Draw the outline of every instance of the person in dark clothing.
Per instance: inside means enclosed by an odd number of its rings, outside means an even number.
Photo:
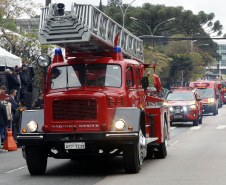
[[[19,104],[15,101],[16,91],[17,90],[12,89],[10,92],[9,102],[11,103],[12,113],[13,118],[14,118],[16,111],[16,110],[19,106]]]
[[[31,65],[29,61],[28,61],[23,62],[27,65],[27,69],[26,72],[28,87],[27,85],[27,90],[28,92],[32,92],[33,88],[34,80],[35,76],[35,72],[33,67],[32,64]]]
[[[19,95],[20,89],[20,85],[21,87],[20,81],[18,77],[18,75],[20,71],[20,69],[16,68],[18,69],[12,69],[12,74],[9,75],[8,78],[9,92],[11,93],[12,88],[13,89],[17,91],[16,97],[16,101],[19,102],[19,97],[20,93]]]
[[[22,71],[20,73],[21,89],[20,90],[20,100],[24,100],[24,101],[26,100],[27,92],[27,87],[28,85],[26,72],[27,68],[27,66],[28,65],[24,64],[22,66]]]
[[[4,71],[0,71],[0,88],[2,86],[6,86],[7,88],[8,84],[8,81],[6,75]]]
[[[38,98],[35,99],[32,106],[32,109],[43,109],[44,100],[44,96],[43,92],[41,92],[38,94]]]
[[[4,135],[6,127],[7,127],[7,119],[8,121],[7,117],[6,108],[0,101],[0,139],[1,139],[0,141],[2,142],[2,136]]]
[[[16,90],[12,89],[10,92],[9,102],[11,103],[11,110],[12,116],[13,120],[14,118],[16,114],[16,112],[20,104],[19,102],[19,104],[15,101],[14,97],[15,99],[16,94]],[[14,124],[14,119],[13,121],[12,129],[14,140],[17,141],[17,137],[16,139],[17,133],[17,126],[15,122]]]

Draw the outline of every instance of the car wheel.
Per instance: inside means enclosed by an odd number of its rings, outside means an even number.
[[[193,126],[198,126],[199,124],[199,116],[197,116],[197,119],[193,121]]]
[[[43,175],[45,173],[47,164],[47,157],[48,159],[47,151],[44,149],[40,147],[26,146],[25,148],[26,160],[28,168],[29,171],[31,175]]]
[[[200,115],[199,124],[202,124],[203,114]]]
[[[123,158],[124,168],[127,173],[137,173],[140,171],[143,161],[147,154],[147,148],[145,138],[141,130],[140,128],[139,135],[139,139],[138,144],[125,145],[123,153]]]

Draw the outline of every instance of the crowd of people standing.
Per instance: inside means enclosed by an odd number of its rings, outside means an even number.
[[[28,66],[28,62],[26,62],[21,66],[23,67],[16,66],[13,68],[9,68],[5,69],[5,71],[0,72],[0,94],[5,95],[3,99],[0,99],[0,141],[2,144],[3,140],[3,134],[6,138],[6,129],[9,128],[12,130],[14,137],[18,131],[18,112],[21,106],[22,107],[26,109],[25,104],[29,86],[33,83],[35,74],[33,69],[30,76],[27,73]],[[16,140],[15,136],[14,139]]]

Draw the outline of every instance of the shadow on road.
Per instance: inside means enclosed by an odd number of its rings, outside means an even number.
[[[92,159],[72,160],[63,160],[66,161],[62,163],[57,165],[53,165],[54,161],[52,160],[58,160],[56,159],[51,159],[51,163],[48,167],[47,165],[47,170],[45,176],[82,176],[104,176],[112,174],[124,174],[125,172],[123,168],[123,162],[122,157],[115,157],[117,158],[110,159],[96,158]]]

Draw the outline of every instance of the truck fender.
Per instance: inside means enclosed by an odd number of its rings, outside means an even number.
[[[26,129],[29,134],[28,128],[27,130],[27,125],[30,121],[34,121],[38,124],[38,128],[37,132],[44,132],[42,131],[42,127],[44,124],[44,110],[42,109],[38,110],[26,110],[22,112],[21,127],[20,133],[22,133],[22,130],[25,129]]]
[[[139,128],[141,121],[145,118],[141,119],[142,112],[141,109],[134,107],[119,107],[115,109],[115,112],[113,120],[111,127],[111,131],[118,131],[115,127],[115,125],[116,121],[121,120],[123,120],[125,122],[125,126],[123,131],[131,131],[127,129],[129,128],[127,127],[133,127],[133,132],[135,131],[139,132]],[[143,132],[143,128],[141,128],[142,130]]]

